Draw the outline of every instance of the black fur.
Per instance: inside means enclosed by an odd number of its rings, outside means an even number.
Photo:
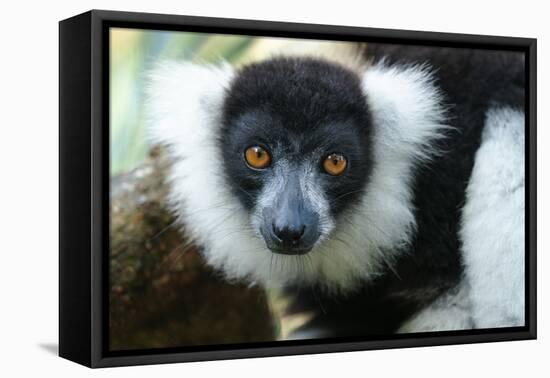
[[[395,266],[395,272],[389,269],[384,275],[358,292],[347,298],[324,297],[314,288],[298,290],[298,295],[290,311],[314,311],[318,314],[302,330],[313,330],[318,337],[355,336],[394,333],[406,319],[459,282],[462,270],[457,233],[459,225],[460,210],[464,203],[465,190],[473,164],[474,155],[479,145],[485,114],[489,107],[505,105],[524,109],[524,58],[522,53],[468,49],[370,44],[367,49],[368,58],[376,60],[384,58],[387,64],[413,64],[426,63],[435,69],[436,85],[442,89],[448,105],[449,123],[457,130],[439,144],[445,153],[435,159],[431,164],[420,167],[416,173],[415,194],[414,202],[418,229],[411,248],[401,255]]]
[[[227,94],[223,110],[223,126],[219,142],[223,153],[225,169],[234,192],[249,209],[253,206],[261,189],[272,173],[271,169],[259,170],[249,169],[243,162],[243,151],[250,145],[260,145],[270,152],[273,162],[283,156],[298,165],[304,159],[318,161],[320,173],[323,158],[334,152],[342,153],[348,158],[348,164],[346,174],[336,178],[327,174],[320,175],[323,187],[332,204],[331,211],[335,214],[340,212],[359,195],[367,180],[371,167],[371,155],[370,146],[371,122],[359,78],[351,72],[337,65],[314,59],[277,58],[245,67],[238,73]],[[343,201],[339,199],[347,193],[351,193]]]

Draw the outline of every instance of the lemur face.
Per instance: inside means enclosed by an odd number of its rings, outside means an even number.
[[[372,165],[371,129],[366,100],[361,89],[359,77],[343,68],[323,61],[303,59],[276,59],[248,66],[238,72],[227,92],[223,106],[222,129],[219,140],[227,179],[234,194],[249,212],[251,225],[254,231],[272,252],[283,254],[305,254],[329,237],[343,211],[353,205],[364,191]]]

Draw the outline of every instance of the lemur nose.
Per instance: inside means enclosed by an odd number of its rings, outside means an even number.
[[[306,226],[304,225],[287,225],[280,227],[274,224],[273,225],[273,232],[276,237],[284,244],[290,246],[296,246],[300,241],[305,232]]]

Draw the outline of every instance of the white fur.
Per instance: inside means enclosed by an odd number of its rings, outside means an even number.
[[[490,109],[487,115],[482,144],[477,153],[473,170],[467,190],[467,200],[463,211],[461,237],[463,241],[463,251],[466,278],[471,286],[471,296],[473,316],[476,328],[487,328],[524,325],[525,297],[524,299],[525,267],[524,257],[525,229],[524,132],[525,122],[523,113],[509,108]]]
[[[396,333],[444,331],[472,329],[473,325],[471,315],[471,307],[469,295],[469,289],[466,283],[461,284],[443,294],[430,304],[407,320]]]
[[[349,211],[336,225],[330,237],[305,256],[291,256],[275,255],[267,249],[263,240],[254,232],[249,215],[229,191],[220,164],[221,154],[215,143],[220,125],[220,111],[224,93],[235,73],[227,66],[221,68],[200,66],[188,63],[173,63],[164,65],[154,72],[150,98],[151,140],[166,145],[173,162],[170,176],[171,194],[170,202],[186,232],[200,245],[204,247],[204,255],[208,263],[224,272],[228,279],[247,279],[252,283],[260,283],[268,287],[279,287],[287,284],[318,280],[329,291],[346,291],[352,289],[360,282],[378,274],[383,263],[391,265],[393,254],[410,241],[415,225],[411,201],[412,169],[417,162],[429,158],[433,152],[430,143],[441,135],[443,116],[438,92],[432,85],[430,75],[421,68],[387,68],[382,65],[369,68],[363,77],[363,85],[373,116],[375,130],[374,168],[368,188],[358,207]]]

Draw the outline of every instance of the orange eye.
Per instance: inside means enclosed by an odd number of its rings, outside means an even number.
[[[249,166],[255,169],[263,169],[267,167],[271,162],[271,158],[268,152],[263,148],[259,146],[250,146],[245,151],[245,160]]]
[[[337,176],[342,174],[346,168],[347,162],[346,158],[342,154],[334,153],[327,156],[323,162],[323,167],[326,172],[331,175]]]

